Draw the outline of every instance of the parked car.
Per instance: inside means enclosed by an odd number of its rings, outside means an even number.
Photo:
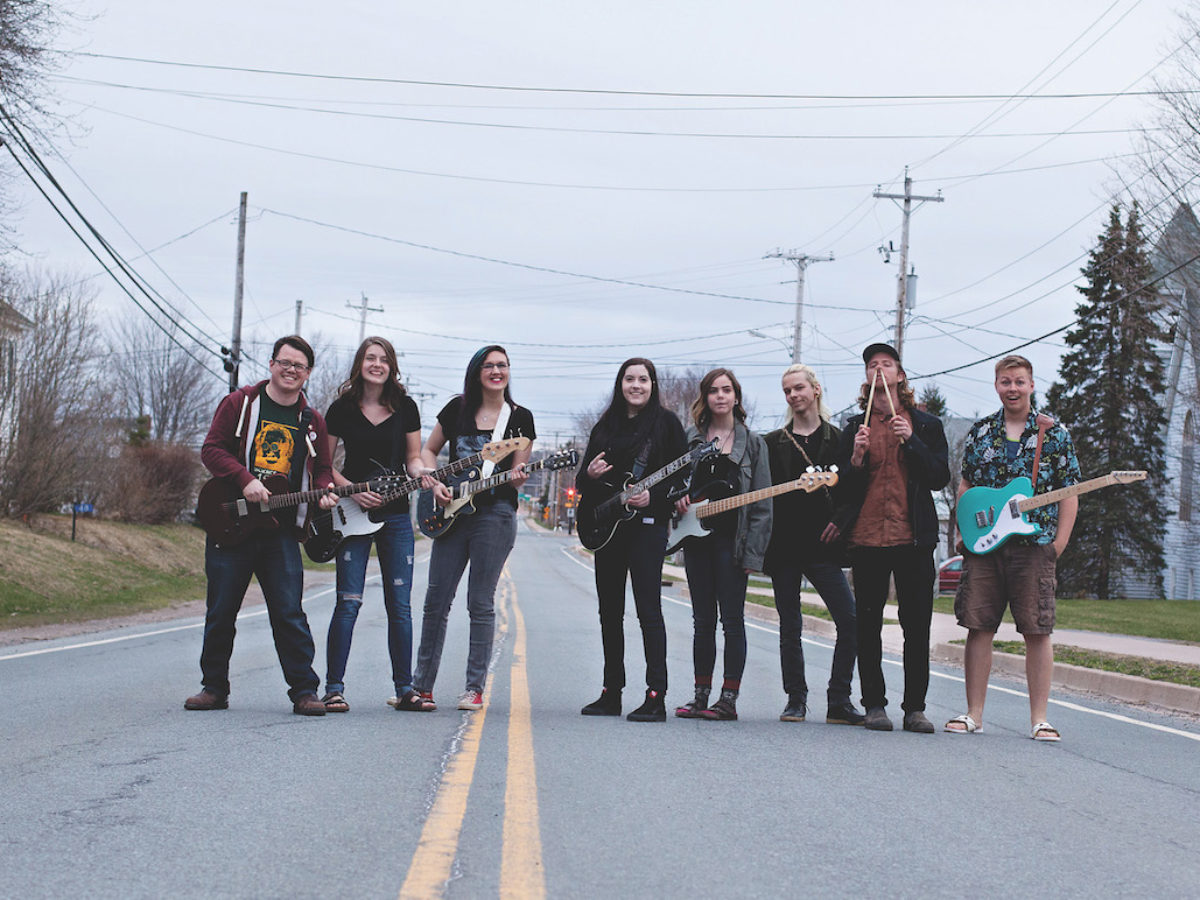
[[[960,554],[950,558],[940,565],[938,572],[938,590],[940,594],[953,594],[958,587],[961,577],[963,558]]]

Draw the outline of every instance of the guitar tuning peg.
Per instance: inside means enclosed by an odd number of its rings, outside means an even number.
[[[811,474],[815,472],[816,471],[814,467],[812,466],[808,466],[805,470],[807,474]]]
[[[836,465],[831,465],[827,468],[829,472],[834,473],[838,472],[838,466]]]

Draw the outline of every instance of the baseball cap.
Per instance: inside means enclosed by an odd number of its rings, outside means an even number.
[[[869,345],[864,350],[862,355],[864,363],[869,362],[872,357],[879,353],[884,353],[890,356],[899,363],[901,358],[895,348],[887,343],[878,342]]]

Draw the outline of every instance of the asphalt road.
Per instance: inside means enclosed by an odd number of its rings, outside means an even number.
[[[346,681],[350,714],[311,719],[292,715],[262,608],[242,619],[234,653],[230,710],[185,713],[181,701],[197,688],[201,624],[193,618],[0,651],[0,679],[8,701],[0,711],[0,840],[4,863],[0,895],[15,897],[490,897],[670,897],[1051,895],[1195,897],[1200,861],[1194,842],[1200,815],[1200,724],[1088,699],[1055,694],[1050,715],[1065,737],[1058,746],[1029,741],[1027,703],[1017,682],[998,682],[989,697],[985,733],[971,736],[886,734],[824,724],[823,688],[831,653],[824,639],[806,645],[813,710],[806,724],[783,724],[776,631],[753,622],[738,722],[637,723],[578,715],[600,687],[600,642],[591,572],[568,539],[523,527],[498,594],[500,629],[484,713],[454,711],[466,664],[466,612],[461,593],[453,611],[433,714],[396,713],[384,704],[390,688],[379,581],[370,582]],[[672,707],[690,696],[691,611],[679,600],[666,602]],[[938,669],[930,689],[929,717],[939,724],[964,707],[959,673]],[[641,644],[629,602],[626,710],[640,701]],[[305,603],[321,647],[333,593],[318,588]],[[414,598],[420,610],[426,568],[419,557]],[[884,669],[893,688],[900,687],[901,669],[893,662]]]

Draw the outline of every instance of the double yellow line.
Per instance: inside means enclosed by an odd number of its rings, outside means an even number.
[[[516,588],[506,565],[498,587],[501,632],[515,631],[511,671],[505,808],[502,837],[500,897],[539,898],[546,896],[541,844],[526,651],[527,641],[524,619],[517,602]],[[442,897],[452,872],[488,709],[487,705],[472,714],[459,748],[449,760],[399,895],[402,900]]]

